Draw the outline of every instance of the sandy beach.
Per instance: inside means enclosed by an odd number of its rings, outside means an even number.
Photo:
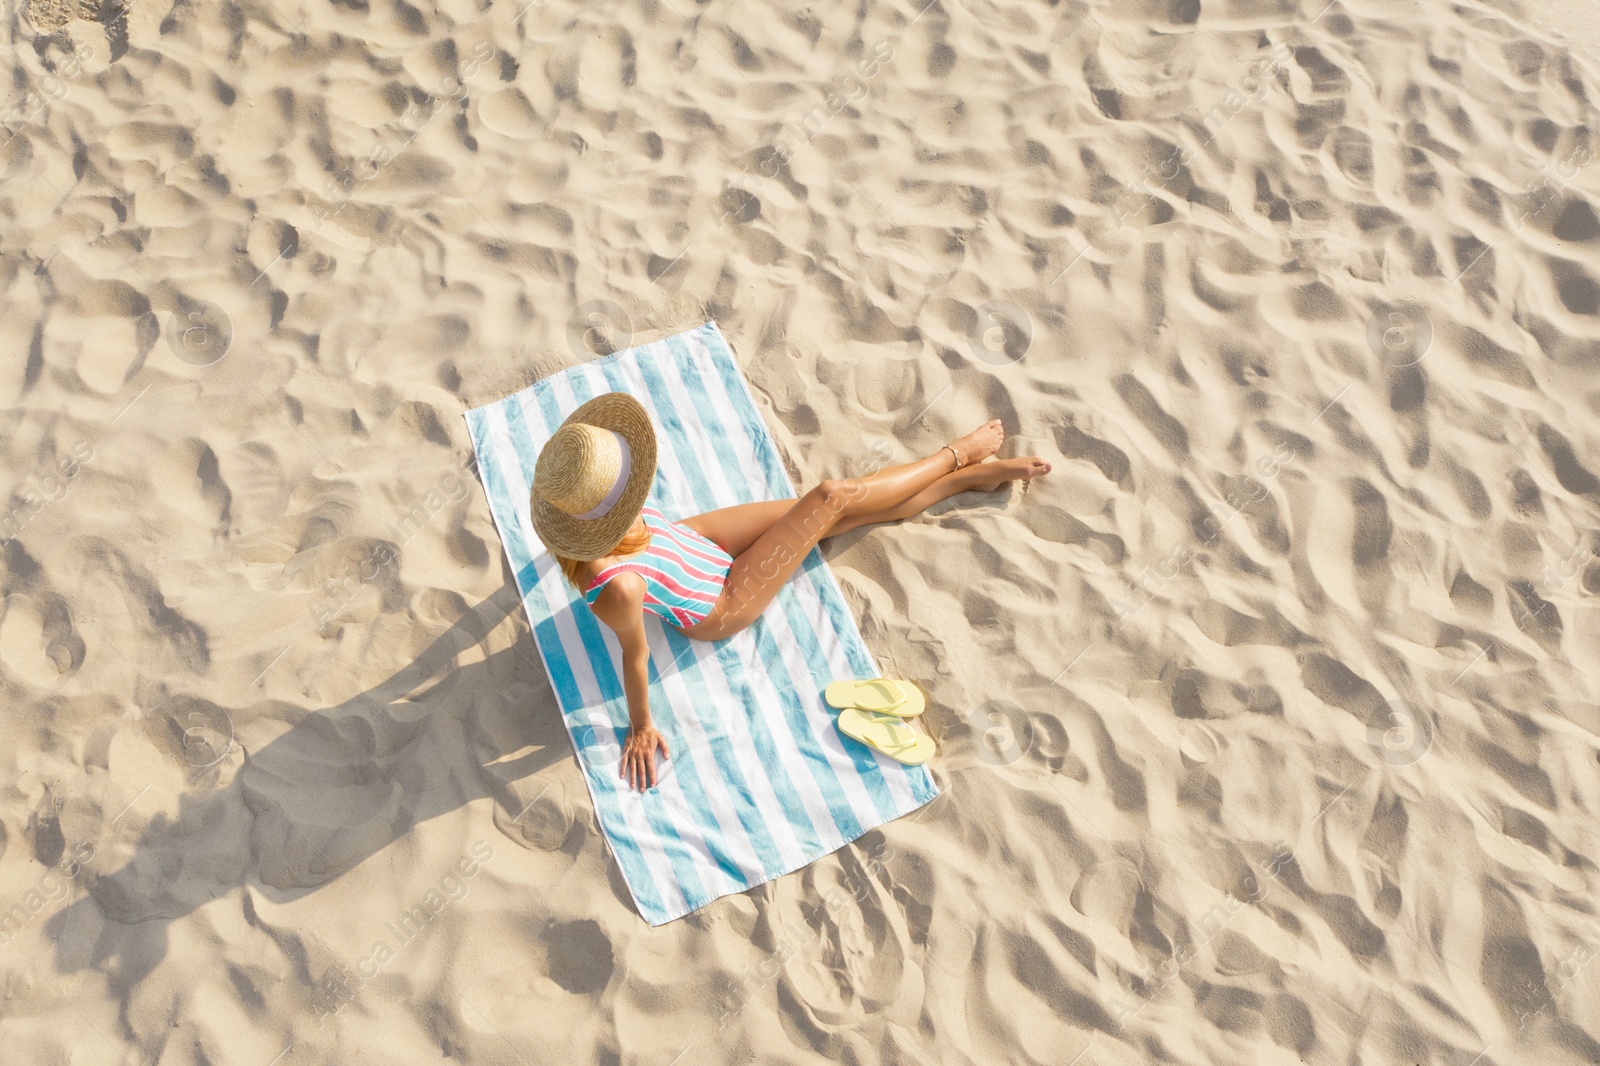
[[[1593,0],[873,0],[848,8],[730,2],[486,0],[18,0],[5,15],[0,153],[0,438],[6,495],[0,501],[0,1058],[39,1065],[888,1063],[1068,1066],[1558,1066],[1600,1062],[1600,13]],[[1002,456],[1042,454],[1055,468],[1028,492],[964,493],[905,523],[847,533],[824,550],[879,665],[926,688],[940,798],[805,868],[656,928],[641,920],[602,835],[477,476],[463,413],[571,365],[710,322],[725,333],[797,485],[924,456],[994,416],[1007,428]]]

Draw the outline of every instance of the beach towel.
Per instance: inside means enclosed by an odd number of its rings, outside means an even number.
[[[821,691],[830,680],[879,676],[832,572],[816,549],[755,625],[721,642],[690,641],[647,612],[650,707],[673,753],[655,790],[631,791],[617,773],[629,722],[621,680],[620,649],[613,633],[591,613],[538,540],[529,521],[529,492],[538,452],[569,412],[597,394],[623,390],[642,402],[657,426],[659,462],[648,503],[674,520],[744,502],[794,497],[795,492],[733,354],[714,321],[698,328],[568,369],[466,415],[488,500],[606,840],[643,918],[655,926],[799,868],[933,799],[938,793],[927,767],[904,767],[839,734]]]

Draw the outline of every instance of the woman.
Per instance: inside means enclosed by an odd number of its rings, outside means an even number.
[[[736,505],[674,521],[644,504],[656,470],[655,430],[641,404],[625,393],[608,393],[587,402],[566,419],[538,456],[531,494],[532,521],[538,535],[598,618],[613,630],[622,648],[624,689],[631,723],[618,774],[641,791],[656,784],[655,752],[671,757],[665,739],[652,725],[647,697],[648,653],[643,617],[648,610],[691,639],[716,640],[732,636],[756,620],[818,541],[863,526],[911,517],[940,500],[971,489],[993,490],[1008,481],[1029,479],[1049,472],[1050,466],[1037,456],[990,461],[1005,437],[996,419],[924,458],[858,478],[825,480],[798,498]]]

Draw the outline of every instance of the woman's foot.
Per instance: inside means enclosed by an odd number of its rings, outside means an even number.
[[[1004,440],[1004,430],[1000,419],[992,419],[970,433],[951,443],[950,448],[954,449],[959,459],[959,468],[979,463],[995,454],[999,449]]]
[[[1036,455],[998,460],[960,470],[957,475],[969,481],[965,488],[991,491],[1010,481],[1022,481],[1024,491],[1033,478],[1049,473],[1051,465]]]

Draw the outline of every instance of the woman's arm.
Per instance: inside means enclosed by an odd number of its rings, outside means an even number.
[[[622,573],[612,579],[597,598],[593,608],[595,614],[614,631],[622,648],[624,690],[630,718],[630,730],[623,752],[618,774],[641,791],[656,784],[655,751],[659,748],[664,759],[670,755],[666,741],[653,726],[648,705],[648,671],[649,655],[643,620],[644,580],[634,573]]]

